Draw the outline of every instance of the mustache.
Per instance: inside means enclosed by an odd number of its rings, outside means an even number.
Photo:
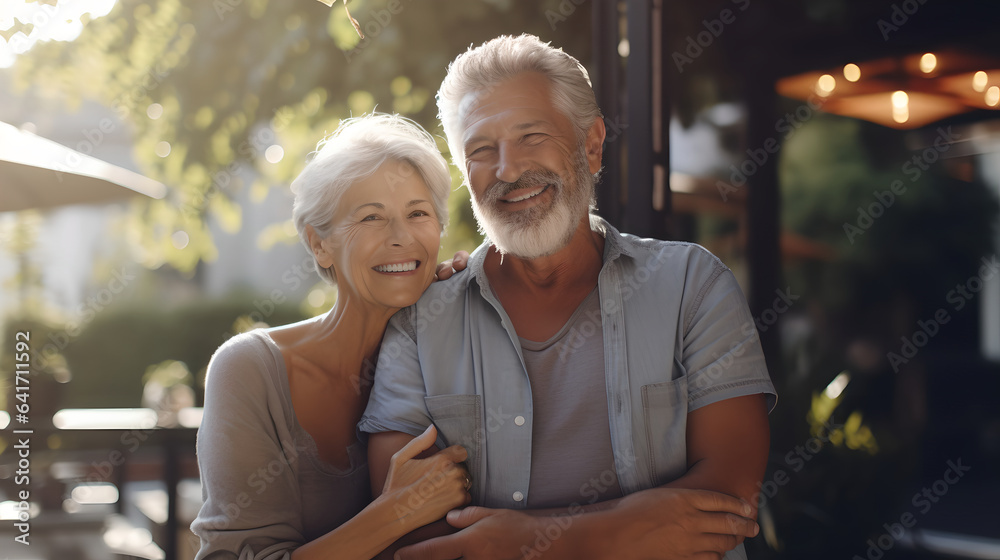
[[[510,182],[498,181],[489,186],[485,194],[486,201],[495,202],[512,192],[519,189],[534,187],[543,184],[551,184],[556,187],[557,191],[562,189],[564,182],[561,176],[555,172],[536,170],[527,170],[514,182]]]

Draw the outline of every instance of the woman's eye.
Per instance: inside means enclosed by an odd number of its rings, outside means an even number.
[[[371,215],[366,216],[360,221],[364,222],[369,221],[374,221],[380,218],[379,217],[378,215],[373,214]]]
[[[418,210],[413,212],[410,216],[413,217],[423,217],[431,215],[427,212],[422,210]]]

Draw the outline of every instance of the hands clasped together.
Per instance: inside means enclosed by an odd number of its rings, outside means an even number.
[[[391,457],[387,479],[383,488],[383,496],[392,499],[399,522],[405,524],[412,530],[442,518],[451,510],[469,504],[471,497],[468,491],[471,486],[471,480],[465,467],[460,464],[467,459],[467,451],[461,445],[454,445],[423,459],[415,458],[434,446],[437,436],[436,428],[432,425]]]
[[[447,560],[459,558],[470,560],[500,559],[521,560],[533,558],[571,558],[575,560],[587,558],[670,559],[719,559],[748,537],[756,536],[759,529],[746,502],[718,492],[670,488],[655,488],[626,496],[608,510],[562,517],[538,516],[518,511],[473,507],[447,513],[447,523],[460,530],[452,535],[431,539],[402,549],[394,556],[399,560]]]

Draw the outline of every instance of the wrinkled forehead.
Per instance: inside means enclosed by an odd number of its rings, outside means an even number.
[[[553,103],[551,83],[547,77],[535,72],[526,72],[516,76],[467,93],[458,104],[457,118],[459,135],[463,140],[475,123],[503,114],[515,112],[520,115],[527,113],[533,114],[535,119],[541,118],[546,121],[555,122],[561,121],[565,116]]]
[[[467,126],[467,119],[471,111],[480,104],[480,102],[485,95],[485,91],[477,90],[469,93],[464,96],[458,105],[457,118],[459,133],[459,138],[464,137]]]

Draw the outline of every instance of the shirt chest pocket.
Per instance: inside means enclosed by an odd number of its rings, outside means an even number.
[[[688,409],[687,388],[687,378],[683,376],[674,380],[642,386],[641,390],[643,411],[653,484],[658,486],[669,482],[683,475],[687,471],[686,448],[686,422]]]
[[[474,503],[479,503],[483,486],[481,463],[482,459],[482,401],[480,395],[455,394],[425,397],[425,404],[439,435],[439,445],[443,443],[445,448],[452,445],[462,445],[468,453],[466,464],[472,480],[471,496]]]

